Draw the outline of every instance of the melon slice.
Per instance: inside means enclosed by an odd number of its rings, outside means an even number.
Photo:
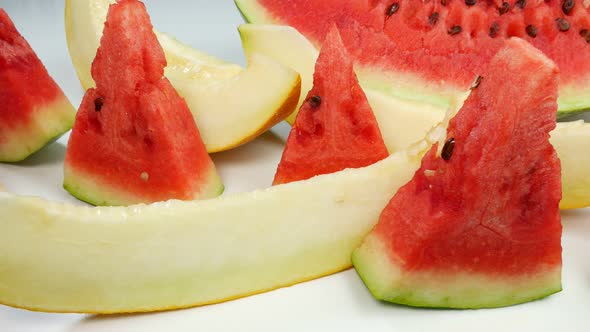
[[[15,162],[23,160],[69,130],[74,122],[75,110],[59,87],[50,76],[46,69],[25,39],[21,36],[5,11],[0,8],[0,105],[0,162]]]
[[[174,199],[190,200],[214,197],[224,191],[221,181],[200,137],[199,131],[186,104],[163,75],[166,59],[155,35],[143,3],[135,0],[122,0],[110,7],[104,33],[91,71],[98,87],[89,89],[84,96],[66,151],[64,187],[77,198],[95,205],[126,205]]]
[[[364,168],[347,170],[257,191],[192,202],[174,201],[126,207],[85,207],[49,202],[37,198],[21,197],[8,193],[0,193],[0,303],[39,311],[109,313],[165,310],[221,302],[313,279],[349,268],[351,254],[374,225],[392,193],[409,180],[419,166],[421,157],[436,138],[429,142],[423,142],[406,151],[400,151],[377,163]]]
[[[314,85],[307,95],[307,100],[302,106],[287,140],[286,146],[276,172],[273,185],[308,179],[316,175],[336,172],[348,168],[357,168],[370,165],[388,156],[389,154],[370,106],[354,72],[352,60],[343,44],[337,29],[334,27],[328,34],[315,68]]]
[[[444,119],[445,109],[425,103],[412,102],[375,91],[360,81],[381,130],[382,136],[389,151],[397,151],[403,149],[420,140],[431,128]],[[562,182],[563,198],[559,205],[563,209],[580,208],[590,206],[590,159],[586,158],[590,142],[590,123],[580,122],[570,123],[559,122],[556,129],[551,134],[551,141],[557,150],[562,166]],[[302,87],[310,87],[313,79],[313,69],[318,53],[314,46],[302,35],[292,27],[276,25],[245,24],[238,27],[246,54],[260,53],[268,56],[292,68],[301,73]],[[461,105],[463,100],[458,100],[454,104]],[[451,106],[453,110],[459,106]],[[302,100],[306,99],[304,94]]]
[[[491,58],[503,44],[504,39],[514,36],[524,38],[542,51],[560,67],[559,95],[559,117],[590,108],[590,46],[589,42],[590,14],[586,2],[577,1],[572,10],[564,10],[563,1],[473,1],[472,5],[464,1],[419,1],[408,0],[392,1],[387,0],[377,1],[353,0],[344,2],[335,0],[294,0],[290,1],[272,0],[234,0],[244,16],[251,23],[267,23],[291,25],[319,46],[330,26],[336,23],[340,29],[345,43],[359,64],[357,71],[360,80],[374,89],[402,98],[427,102],[444,107],[469,87],[474,77],[482,72]],[[509,4],[507,9],[500,8],[503,2]]]
[[[181,96],[185,98],[199,128],[208,153],[227,150],[249,142],[282,120],[294,111],[300,94],[300,79],[298,73],[266,57],[253,54],[248,57],[248,67],[244,69],[237,65],[227,63],[186,46],[167,35],[156,31],[159,40],[165,52],[168,65],[164,73]],[[115,0],[67,0],[65,14],[66,34],[71,57],[83,87],[87,89],[95,85],[90,73],[92,60],[98,47],[108,7]]]
[[[549,142],[549,133],[555,126],[558,70],[554,63],[524,40],[511,38],[492,60],[481,81],[449,124],[446,138],[427,153],[412,180],[399,189],[382,213],[378,223],[353,256],[354,266],[373,295],[378,299],[413,306],[465,308],[497,307],[516,304],[544,297],[561,290],[561,226],[558,205],[561,198],[560,163],[555,151]],[[505,86],[508,79],[517,84],[512,88]]]

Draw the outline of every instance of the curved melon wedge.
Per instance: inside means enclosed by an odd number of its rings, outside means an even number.
[[[445,110],[428,104],[410,101],[393,97],[374,90],[361,80],[361,84],[370,103],[382,133],[386,145],[389,151],[398,151],[407,147],[411,144],[422,139],[428,130],[441,121],[445,115]],[[318,53],[314,46],[302,35],[293,28],[288,26],[256,24],[245,24],[238,27],[246,54],[260,53],[268,56],[283,64],[291,67],[301,74],[303,92],[310,88],[313,80],[313,69]],[[562,170],[563,198],[559,208],[566,209],[590,206],[590,157],[586,151],[590,151],[590,124],[581,122],[558,123],[556,128],[552,133],[551,142],[555,147],[562,162]],[[462,103],[458,99],[457,106]]]
[[[38,311],[61,312],[117,313],[166,310],[220,302],[270,290],[337,272],[351,266],[351,254],[375,224],[382,210],[394,192],[409,180],[419,166],[421,157],[430,144],[422,142],[411,150],[396,153],[377,163],[364,168],[347,170],[253,192],[194,202],[173,201],[126,207],[100,207],[94,208],[47,202],[38,198],[22,197],[0,192],[0,303]]]
[[[168,64],[165,74],[191,109],[208,152],[217,152],[230,149],[252,140],[288,116],[295,108],[300,92],[300,78],[298,73],[263,56],[248,56],[248,65],[245,69],[237,65],[228,63],[200,52],[179,42],[166,34],[155,32],[165,52]],[[72,61],[82,85],[86,89],[94,86],[90,71],[92,61],[96,54],[108,8],[115,0],[66,0],[65,19],[67,41]]]

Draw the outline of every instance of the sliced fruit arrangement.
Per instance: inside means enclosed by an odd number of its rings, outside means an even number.
[[[289,136],[273,182],[274,185],[307,179],[316,175],[332,173],[348,168],[357,168],[367,166],[387,157],[389,153],[384,143],[377,123],[370,106],[354,72],[352,59],[346,50],[335,26],[327,35],[315,67],[314,85],[307,95],[306,101],[300,109]]]
[[[561,225],[558,205],[561,198],[560,163],[556,153],[549,141],[549,133],[555,126],[558,69],[547,57],[522,39],[510,39],[494,58],[456,116],[450,121],[445,139],[433,147],[424,157],[420,168],[409,183],[400,188],[382,213],[378,223],[353,256],[354,266],[373,295],[379,299],[413,306],[471,308],[506,306],[544,297],[561,290]],[[513,82],[519,89],[505,89],[507,81]]]
[[[143,3],[135,0],[122,0],[110,7],[101,43],[91,70],[98,87],[87,90],[78,113],[68,144],[64,168],[64,187],[75,197],[95,205],[127,205],[174,199],[191,200],[218,196],[223,190],[223,185],[200,137],[199,131],[186,104],[163,75],[166,59],[155,35]]]
[[[396,151],[407,147],[422,138],[431,128],[444,119],[445,115],[445,109],[421,103],[407,101],[374,91],[368,86],[363,87],[378,123],[386,145],[390,151]],[[551,135],[551,141],[555,146],[562,163],[563,198],[560,207],[566,209],[590,206],[590,159],[586,158],[588,144],[590,144],[590,123],[579,122],[574,125],[567,123],[558,123],[556,128]],[[314,46],[303,36],[292,27],[275,25],[244,24],[240,26],[239,30],[246,53],[261,53],[269,56],[286,65],[290,66],[302,74],[303,87],[307,86],[312,81],[313,69],[318,53]],[[453,108],[458,108],[462,101],[458,100]],[[290,48],[285,47],[290,44]]]
[[[0,8],[0,106],[0,158],[0,162],[15,162],[23,160],[69,130],[74,122],[75,110],[62,91],[51,77],[42,63],[25,39],[21,36],[5,11]]]
[[[435,105],[445,106],[469,87],[474,77],[482,72],[491,58],[509,37],[519,37],[525,39],[541,50],[560,67],[559,92],[559,116],[590,108],[590,46],[590,15],[587,2],[576,1],[477,1],[449,0],[445,1],[379,0],[375,1],[357,0],[352,1],[300,0],[289,1],[273,0],[234,0],[248,22],[292,25],[315,44],[319,45],[332,24],[337,24],[346,44],[358,63],[357,73],[362,81],[373,88],[395,96],[418,101],[427,101]]]
[[[294,111],[300,94],[300,79],[298,73],[263,56],[255,55],[248,56],[248,66],[245,70],[239,66],[227,63],[197,51],[164,34],[155,32],[165,52],[168,65],[164,73],[178,92],[187,102],[200,129],[203,140],[209,153],[226,150],[248,142],[261,134]],[[84,88],[95,86],[90,71],[92,60],[98,47],[108,7],[115,0],[67,0],[65,14],[67,39],[72,61]]]
[[[0,210],[2,214],[0,225],[0,277],[1,282],[0,303],[39,311],[109,313],[165,310],[219,302],[266,291],[340,271],[351,266],[350,255],[374,225],[381,211],[396,190],[410,179],[419,166],[421,157],[432,142],[422,142],[411,150],[397,152],[380,162],[364,168],[347,170],[253,192],[194,202],[174,201],[126,207],[86,207],[48,202],[37,198],[21,197],[8,193],[0,193]]]

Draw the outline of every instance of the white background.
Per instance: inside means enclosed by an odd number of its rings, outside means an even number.
[[[427,330],[458,331],[557,331],[590,331],[590,209],[563,212],[564,234],[564,291],[543,300],[513,307],[483,310],[445,310],[417,309],[381,303],[373,300],[353,270],[291,287],[226,303],[185,310],[151,314],[103,316],[37,313],[0,306],[0,332],[27,331],[251,331],[328,331],[332,330],[357,331],[423,331]],[[231,0],[146,1],[155,27],[195,47],[226,60],[244,64],[240,41],[236,28],[243,20]],[[78,106],[83,93],[67,52],[63,20],[63,0],[0,0],[0,6],[6,10],[74,105]],[[214,158],[229,192],[245,191],[270,185],[288,127],[282,123],[270,133],[253,143],[233,151],[217,154]],[[67,136],[24,162],[14,165],[0,165],[0,180],[9,190],[20,194],[37,195],[56,200],[76,202],[61,187],[63,158]]]

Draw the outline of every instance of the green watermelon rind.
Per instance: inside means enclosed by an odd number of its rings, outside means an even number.
[[[0,162],[14,163],[23,161],[32,155],[38,152],[48,145],[56,141],[71,129],[74,123],[76,111],[67,98],[63,95],[57,97],[54,101],[47,103],[33,112],[31,120],[27,123],[5,134],[13,143],[4,143],[0,151]]]
[[[64,179],[63,186],[66,191],[79,200],[95,206],[127,206],[142,203],[149,203],[146,199],[139,196],[134,195],[130,192],[126,192],[109,185],[104,185],[95,180],[94,176],[86,172],[77,170],[66,162],[64,169]],[[201,183],[206,185],[199,191],[195,193],[195,197],[200,200],[213,198],[219,196],[223,193],[225,188],[215,168],[212,163],[209,173]]]
[[[358,274],[374,297],[382,301],[416,307],[467,309],[492,308],[509,306],[541,299],[561,291],[561,270],[560,266],[549,268],[533,275],[505,276],[498,274],[491,275],[462,273],[442,275],[441,272],[403,272],[387,254],[388,250],[385,244],[374,234],[370,234],[359,248],[354,251],[352,257],[353,264]]]
[[[363,87],[372,89],[398,98],[425,103],[438,107],[447,108],[462,96],[466,91],[455,86],[447,85],[443,82],[432,84],[412,74],[387,71],[385,75],[381,69],[365,66],[357,66],[357,74]],[[582,82],[577,86],[561,87],[559,92],[557,118],[559,119],[590,111],[590,84]],[[267,24],[285,24],[270,15],[264,7],[259,4],[257,0],[233,0],[242,16],[248,23]],[[590,80],[590,73],[588,79]]]

